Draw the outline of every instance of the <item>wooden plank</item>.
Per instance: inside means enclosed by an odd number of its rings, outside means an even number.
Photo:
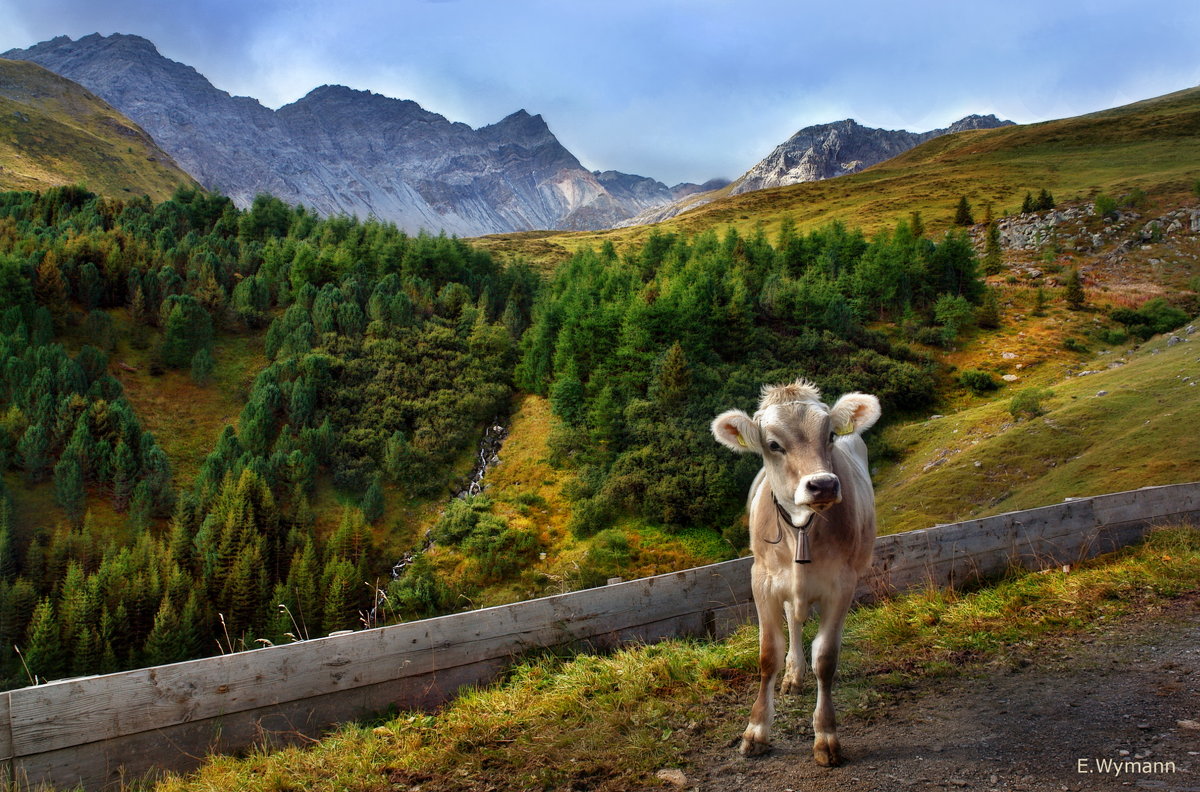
[[[0,696],[0,787],[7,788],[12,784],[13,777],[12,746],[12,737],[9,696],[8,692],[2,692]]]
[[[200,766],[210,755],[233,752],[251,744],[273,746],[303,744],[328,732],[334,724],[372,716],[395,704],[402,709],[430,708],[450,700],[462,687],[495,677],[506,664],[494,659],[430,674],[355,688],[257,710],[251,710],[186,723],[165,725],[161,728],[16,758],[14,771],[25,789],[44,784],[57,788],[126,789],[132,781],[155,778],[165,771],[185,773]]]
[[[1200,482],[1183,484],[1149,487],[1133,491],[1096,496],[1092,499],[1100,524],[1112,524],[1138,520],[1167,519],[1173,516],[1200,511]]]
[[[531,649],[564,644],[737,603],[749,599],[749,575],[740,571],[749,561],[739,560],[617,585],[301,643],[103,676],[63,681],[12,691],[13,751],[21,756],[90,741],[103,740],[157,728],[162,724],[199,720],[435,671],[492,658],[510,658]]]

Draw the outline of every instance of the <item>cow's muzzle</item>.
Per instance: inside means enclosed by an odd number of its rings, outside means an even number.
[[[828,473],[805,476],[797,490],[797,505],[805,505],[817,511],[822,511],[841,501],[840,482],[836,475]]]

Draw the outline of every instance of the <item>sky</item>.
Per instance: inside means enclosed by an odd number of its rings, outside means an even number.
[[[976,112],[1027,123],[1105,109],[1200,84],[1200,4],[1194,0],[1165,0],[1136,7],[1127,0],[1005,0],[998,2],[739,0],[305,0],[0,0],[0,52],[62,35],[132,33],[151,39],[163,55],[194,67],[219,88],[277,109],[322,84],[338,84],[417,102],[427,109],[478,128],[520,109],[542,115],[559,140],[590,169],[625,171],[673,183],[737,177],[804,126],[851,118],[869,126],[925,132]]]

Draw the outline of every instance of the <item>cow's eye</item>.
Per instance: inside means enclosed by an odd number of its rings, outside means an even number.
[[[828,442],[831,443],[835,442],[837,436],[835,431],[831,431],[828,438]]]
[[[779,443],[775,441],[769,441],[768,446],[769,450],[775,453],[783,453],[784,451],[783,447]]]

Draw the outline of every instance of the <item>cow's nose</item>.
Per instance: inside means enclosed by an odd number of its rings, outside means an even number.
[[[840,483],[836,475],[829,474],[810,477],[805,485],[807,490],[814,502],[823,502],[836,501],[839,495]]]

